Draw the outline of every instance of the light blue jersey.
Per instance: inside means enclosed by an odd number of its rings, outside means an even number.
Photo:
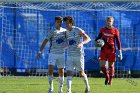
[[[60,54],[64,53],[64,40],[66,36],[66,29],[65,29],[61,27],[60,30],[55,29],[51,31],[50,30],[46,38],[47,39],[50,41],[50,53],[56,54]]]
[[[77,56],[78,54],[78,56],[82,54],[83,56],[84,53],[83,46],[80,48],[77,47],[77,45],[83,41],[83,37],[82,36],[84,32],[85,34],[84,30],[83,30],[80,28],[73,26],[73,29],[71,31],[67,31],[66,34],[66,35],[68,42],[68,55],[70,55]]]

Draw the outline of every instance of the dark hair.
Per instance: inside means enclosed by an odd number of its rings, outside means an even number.
[[[57,20],[63,21],[63,18],[60,16],[56,16],[55,18],[55,22]]]
[[[68,17],[64,17],[63,20],[64,22],[67,21],[73,25],[74,25],[74,19],[70,16],[66,16]]]

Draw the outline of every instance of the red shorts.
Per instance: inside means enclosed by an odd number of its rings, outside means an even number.
[[[100,54],[100,58],[98,59],[103,60],[110,62],[115,62],[116,60],[116,50],[114,49],[107,49],[103,48],[105,49],[101,50]]]

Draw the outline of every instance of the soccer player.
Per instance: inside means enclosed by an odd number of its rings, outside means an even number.
[[[50,87],[48,91],[48,93],[52,93],[53,91],[53,72],[55,64],[56,64],[58,68],[59,78],[58,76],[59,84],[58,93],[63,93],[62,88],[63,88],[64,78],[64,68],[65,64],[64,57],[64,42],[63,44],[65,37],[66,33],[66,29],[65,29],[61,27],[63,19],[61,16],[56,16],[55,19],[55,24],[56,28],[54,30],[50,31],[49,32],[46,38],[43,42],[40,48],[40,50],[37,56],[38,60],[40,56],[42,52],[42,51],[49,40],[50,44],[50,51],[48,59],[48,79]]]
[[[73,71],[74,67],[79,71],[80,75],[84,80],[85,86],[86,84],[86,88],[85,93],[89,93],[90,89],[88,82],[87,76],[84,71],[84,56],[83,45],[87,43],[91,40],[89,36],[85,33],[85,31],[78,27],[75,27],[74,24],[74,19],[70,16],[66,16],[68,17],[64,17],[63,20],[64,21],[68,31],[66,33],[66,37],[68,42],[67,55],[66,67],[67,71],[67,85],[68,89],[67,93],[71,93],[71,89],[72,79]],[[84,37],[84,41],[83,39]]]
[[[102,48],[101,46],[100,57],[99,56],[100,61],[100,67],[106,78],[105,81],[105,85],[110,85],[112,84],[112,80],[114,75],[114,64],[116,60],[116,54],[115,41],[116,41],[119,52],[119,55],[118,55],[122,61],[122,54],[121,45],[119,33],[118,29],[113,26],[114,18],[112,16],[108,16],[106,19],[107,26],[104,27],[100,29],[100,31],[97,38],[96,37],[95,42],[99,39],[103,38],[102,39],[104,40],[105,44]],[[108,61],[109,69],[107,69],[105,65],[106,65],[106,61]]]

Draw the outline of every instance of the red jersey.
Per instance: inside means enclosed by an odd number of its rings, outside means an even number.
[[[105,27],[101,28],[101,29],[99,33],[99,36],[97,37],[102,37],[102,38],[105,42],[104,48],[113,49],[115,49],[115,40],[116,40],[119,51],[121,49],[121,45],[119,35],[119,30],[118,32],[117,28],[114,27],[110,29],[106,28],[108,27]]]

